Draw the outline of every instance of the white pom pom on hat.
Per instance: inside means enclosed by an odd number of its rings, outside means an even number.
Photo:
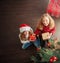
[[[32,29],[29,25],[25,24],[21,24],[19,27],[20,32],[29,31]]]

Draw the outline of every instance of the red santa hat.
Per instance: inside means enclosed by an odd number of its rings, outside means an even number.
[[[33,29],[28,25],[26,24],[21,24],[19,27],[20,32],[29,31]]]

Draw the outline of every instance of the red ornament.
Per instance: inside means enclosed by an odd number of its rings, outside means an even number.
[[[52,56],[49,61],[51,62],[49,63],[52,63],[58,60],[59,59],[55,56]]]
[[[33,35],[30,35],[29,39],[33,41],[37,40],[36,39],[36,37],[33,33]]]
[[[53,63],[53,59],[50,59],[50,63]]]
[[[48,41],[47,46],[50,47],[51,45],[50,41],[49,43]]]

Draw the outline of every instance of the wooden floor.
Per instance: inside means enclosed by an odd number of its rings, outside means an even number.
[[[3,0],[5,1],[0,1],[1,6],[0,9],[1,13],[0,11],[0,34],[1,32],[0,37],[1,35],[0,42],[0,60],[1,62],[0,63],[31,63],[30,58],[32,54],[35,54],[36,50],[36,49],[33,45],[25,50],[24,50],[20,47],[22,46],[20,42],[18,37],[19,31],[19,24],[25,23],[29,24],[35,31],[35,28],[37,21],[41,14],[45,12],[48,2],[48,0],[18,0],[16,1],[12,0],[8,1],[8,0],[7,1]]]

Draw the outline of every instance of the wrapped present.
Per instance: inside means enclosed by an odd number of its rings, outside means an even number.
[[[36,40],[36,38],[35,34],[31,34],[33,35],[30,35],[29,40],[34,41]]]
[[[45,32],[47,33],[42,33],[42,39],[45,40],[49,39],[49,32]]]

